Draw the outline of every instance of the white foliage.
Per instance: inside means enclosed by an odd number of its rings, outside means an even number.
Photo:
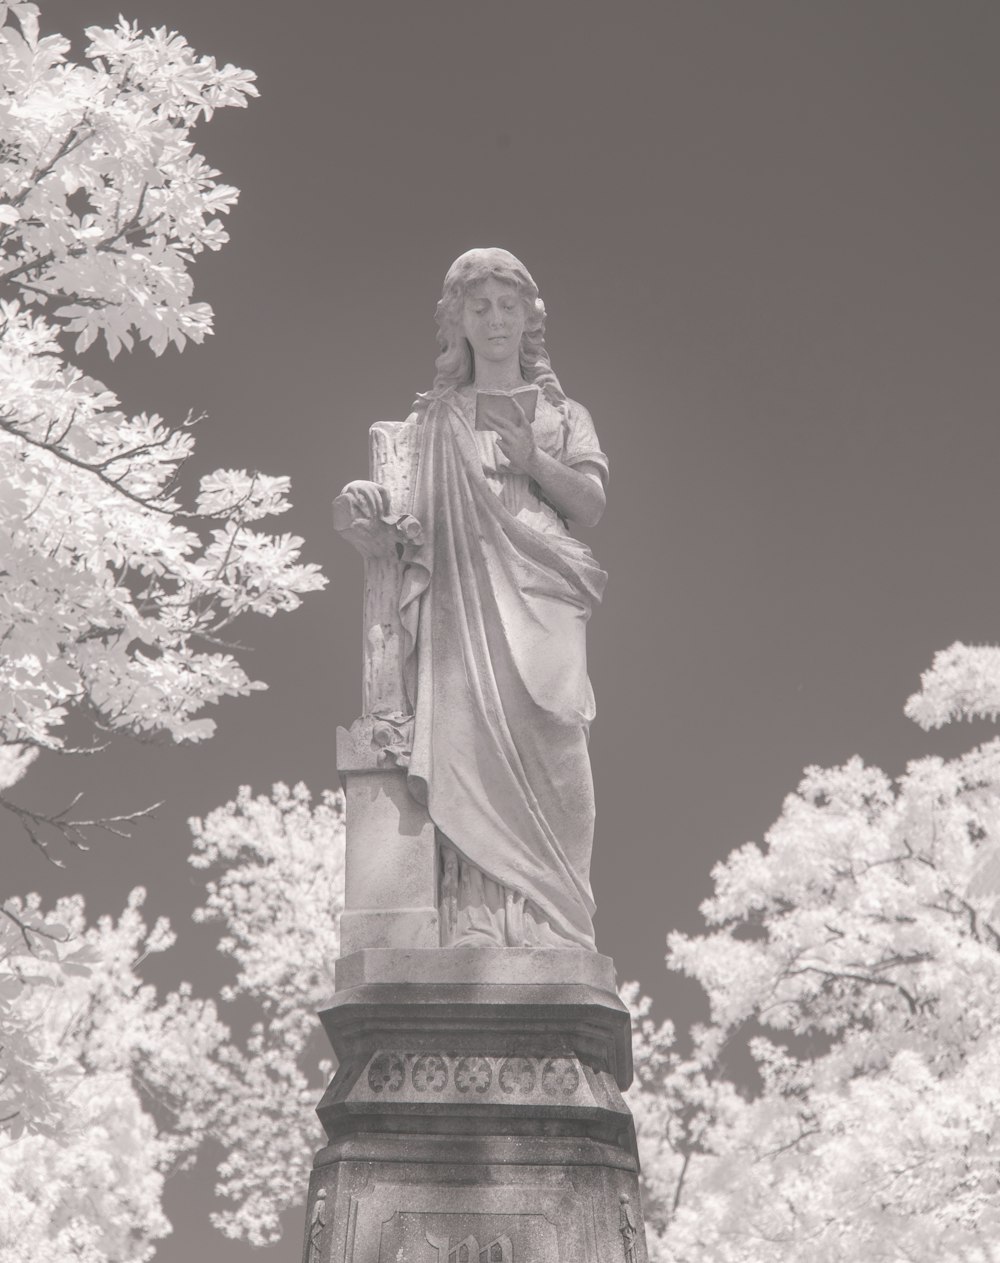
[[[170,1231],[160,1205],[165,1175],[190,1161],[201,1143],[227,1076],[217,1066],[217,1052],[226,1033],[211,1003],[195,999],[186,986],[162,999],[136,973],[142,959],[171,945],[174,936],[164,919],[149,929],[139,913],[145,893],[137,888],[117,922],[105,917],[88,928],[81,896],[61,900],[47,917],[37,896],[9,901],[0,917],[0,1120],[0,1263],[24,1263],[49,1256],[85,1259],[89,1263],[139,1263],[152,1257],[154,1242]]]
[[[233,957],[237,967],[237,981],[223,993],[226,1000],[251,1000],[260,1017],[244,1045],[230,1041],[222,1056],[231,1077],[212,1126],[227,1155],[219,1170],[218,1193],[233,1204],[212,1217],[225,1234],[261,1245],[279,1239],[280,1213],[304,1199],[313,1153],[323,1141],[314,1110],[333,1067],[318,1057],[323,1044],[315,1014],[330,1001],[334,989],[333,964],[339,953],[339,919],[344,897],[344,808],[342,795],[325,792],[314,806],[304,784],[291,789],[278,783],[269,798],[242,787],[236,800],[191,823],[194,839],[193,865],[220,873],[207,883],[207,899],[195,919],[220,922],[223,933],[219,949]]]
[[[839,769],[809,769],[761,847],[747,844],[714,870],[715,895],[702,906],[711,931],[701,936],[670,935],[668,963],[700,981],[711,1002],[711,1024],[694,1038],[693,1073],[679,1080],[681,1063],[669,1060],[640,1087],[640,1142],[646,1124],[656,1258],[682,1263],[708,1258],[725,1263],[844,1263],[858,1259],[918,1263],[982,1263],[997,1258],[1000,1221],[1000,924],[995,918],[998,887],[983,879],[983,859],[1000,848],[1000,742],[994,741],[950,762],[930,757],[912,763],[897,784],[855,759]],[[746,1038],[762,1084],[752,1099],[723,1093],[725,1048]],[[649,1041],[638,1041],[640,1062],[650,1063]]]
[[[39,753],[37,748],[15,745],[0,745],[0,792],[10,788],[22,778]]]
[[[947,649],[937,653],[930,669],[922,674],[920,691],[909,698],[905,713],[926,730],[939,727],[956,719],[997,719],[1000,714],[1000,646],[969,646],[957,642]]]
[[[0,615],[5,651],[0,663],[0,741],[60,747],[62,723],[71,709],[91,713],[99,727],[197,740],[210,736],[215,724],[199,715],[210,703],[257,689],[221,636],[237,616],[295,609],[304,593],[325,584],[316,566],[299,564],[300,538],[250,530],[247,523],[288,509],[288,480],[230,468],[202,478],[194,513],[184,510],[177,479],[195,444],[189,425],[174,429],[156,415],[126,416],[113,392],[66,361],[59,335],[73,332],[78,351],[102,335],[111,355],[144,341],[158,354],[211,332],[211,308],[191,301],[190,263],[203,249],[218,249],[227,240],[219,218],[237,198],[193,148],[190,128],[223,106],[243,106],[255,92],[252,74],[195,54],[180,35],[161,29],[145,34],[123,20],[113,29],[89,28],[85,64],[68,61],[69,42],[61,36],[40,37],[34,4],[2,4],[0,8],[0,489]]]
[[[221,220],[238,196],[193,148],[191,128],[224,106],[242,106],[256,93],[252,74],[195,54],[180,35],[160,29],[147,33],[121,19],[114,29],[89,28],[84,62],[72,62],[64,36],[40,36],[37,5],[0,0],[0,558],[0,792],[17,782],[40,748],[66,748],[62,722],[74,711],[106,730],[169,734],[176,741],[208,738],[215,725],[200,714],[212,702],[256,689],[223,637],[237,617],[295,609],[303,594],[325,584],[316,566],[299,564],[300,539],[250,528],[261,518],[288,510],[288,480],[233,468],[204,476],[192,511],[185,509],[179,482],[194,445],[189,422],[175,428],[154,414],[125,415],[114,393],[66,360],[64,336],[80,351],[102,338],[111,356],[144,342],[157,354],[211,333],[212,309],[194,300],[190,269],[195,256],[227,241]],[[160,1204],[164,1176],[191,1161],[207,1135],[228,1136],[248,1090],[241,1057],[213,1008],[185,985],[161,1000],[137,973],[144,955],[168,947],[173,935],[164,921],[148,930],[138,913],[143,893],[136,891],[119,921],[87,926],[81,898],[63,900],[49,912],[37,896],[7,899],[0,914],[0,1263],[67,1256],[93,1263],[141,1263],[168,1229]],[[34,816],[4,799],[37,842],[36,823],[54,823],[73,839],[73,822]],[[293,1067],[261,1071],[291,1084]],[[290,1110],[274,1089],[267,1108]],[[266,1025],[260,1055],[273,1056]]]
[[[213,1218],[226,1234],[260,1244],[278,1239],[281,1213],[304,1199],[313,1151],[323,1142],[314,1109],[333,1068],[321,1058],[323,1042],[314,1013],[332,997],[344,879],[343,797],[327,793],[314,805],[305,787],[276,785],[271,796],[254,797],[248,789],[201,821],[193,821],[195,867],[210,869],[206,901],[196,918],[221,924],[220,949],[236,962],[236,979],[222,997],[256,1016],[245,1039],[235,1036],[220,1020],[214,1004],[196,997],[188,983],[161,999],[139,974],[142,959],[172,946],[175,935],[163,918],[149,929],[139,915],[145,892],[134,891],[121,918],[86,926],[82,897],[61,900],[47,917],[37,896],[8,901],[0,925],[0,1263],[29,1263],[51,1250],[92,1263],[141,1263],[152,1256],[153,1243],[170,1231],[161,1203],[164,1178],[191,1163],[208,1138],[221,1147],[217,1192],[230,1203]]]
[[[145,340],[160,354],[171,340],[181,349],[187,340],[201,341],[211,329],[211,309],[204,303],[192,303],[188,264],[202,249],[218,249],[228,238],[217,216],[229,210],[238,196],[194,149],[188,132],[199,119],[224,106],[242,106],[256,93],[252,74],[195,54],[181,36],[161,28],[146,35],[122,19],[114,29],[88,28],[87,65],[68,62],[69,43],[62,35],[39,37],[35,5],[17,5],[13,10],[19,25],[6,21],[0,32],[0,129],[3,139],[0,185],[3,201],[4,281],[16,281],[30,298],[66,299],[56,312],[77,335],[78,351],[102,334],[112,355]]]

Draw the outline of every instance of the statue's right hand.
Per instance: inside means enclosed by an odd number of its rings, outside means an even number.
[[[383,485],[367,480],[355,480],[347,484],[341,493],[346,499],[356,517],[374,519],[388,513],[390,508],[390,499],[388,491]]]
[[[408,529],[409,515],[391,515],[390,494],[385,486],[368,480],[356,480],[347,484],[333,502],[333,525],[335,530],[343,536],[368,559],[398,557],[400,544],[413,541],[412,529]],[[402,528],[402,540],[400,536],[399,522],[406,518],[407,525]]]

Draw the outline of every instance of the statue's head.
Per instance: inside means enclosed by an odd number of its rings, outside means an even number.
[[[527,269],[513,254],[500,247],[473,248],[462,254],[449,268],[445,278],[442,296],[435,315],[441,330],[450,322],[461,324],[461,306],[468,292],[474,285],[491,277],[514,286],[535,323],[544,322],[545,310],[539,295],[537,286]]]
[[[491,277],[513,286],[525,308],[525,326],[521,341],[520,356],[521,370],[526,380],[538,383],[554,402],[560,405],[565,402],[565,397],[552,371],[544,344],[545,308],[533,279],[525,266],[510,252],[498,247],[468,249],[448,269],[435,315],[441,352],[436,362],[435,386],[461,386],[473,381],[474,369],[473,353],[463,330],[464,303],[469,291],[479,283]]]

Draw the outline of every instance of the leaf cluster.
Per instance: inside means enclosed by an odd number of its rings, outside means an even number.
[[[243,615],[289,611],[326,582],[316,565],[300,563],[301,538],[261,530],[257,521],[290,508],[288,479],[232,467],[203,477],[192,508],[181,493],[183,471],[194,450],[193,417],[173,426],[156,413],[125,414],[112,390],[68,361],[63,344],[69,334],[79,352],[101,335],[111,355],[145,342],[157,353],[202,340],[211,329],[211,308],[192,301],[191,263],[203,250],[220,248],[226,240],[221,218],[237,198],[195,150],[190,131],[219,108],[244,106],[256,92],[251,73],[194,53],[181,36],[161,28],[147,33],[121,19],[113,29],[90,27],[84,62],[72,62],[65,37],[40,35],[35,4],[0,5],[0,559],[0,743],[65,750],[64,723],[72,713],[90,722],[94,748],[112,731],[198,742],[214,732],[206,706],[266,687],[246,674],[232,628]],[[75,842],[53,813],[46,821]],[[42,846],[43,828],[31,835]]]

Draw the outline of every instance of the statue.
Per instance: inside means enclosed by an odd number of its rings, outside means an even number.
[[[576,529],[596,524],[604,511],[607,464],[587,409],[566,397],[544,346],[545,310],[529,272],[504,249],[475,249],[449,268],[436,315],[440,348],[433,381],[404,421],[379,421],[370,427],[370,478],[348,484],[334,502],[334,526],[364,555],[364,661],[361,716],[337,732],[337,764],[346,797],[347,841],[335,995],[320,1016],[339,1065],[317,1110],[330,1142],[316,1156],[310,1192],[327,1200],[306,1224],[305,1261],[439,1257],[439,1263],[501,1263],[521,1257],[646,1263],[634,1122],[622,1094],[633,1078],[629,1011],[616,992],[613,960],[595,950],[589,870],[595,817],[587,734],[595,710],[586,663],[586,627],[607,579]]]
[[[316,1196],[308,1226],[307,1247],[307,1263],[320,1263],[322,1256],[323,1235],[326,1223],[325,1210],[325,1192],[321,1189]]]
[[[620,1223],[619,1230],[622,1240],[625,1263],[637,1263],[637,1252],[636,1241],[639,1234],[633,1218],[629,1194],[620,1194]]]
[[[351,481],[335,503],[335,525],[369,558],[381,556],[397,577],[367,579],[366,736],[387,761],[406,768],[408,793],[425,806],[438,838],[442,942],[447,945],[595,948],[589,871],[595,816],[587,741],[595,706],[586,666],[585,627],[607,579],[575,529],[596,524],[603,513],[608,466],[586,408],[565,396],[544,346],[545,309],[527,269],[505,249],[468,250],[449,268],[436,314],[440,352],[431,391],[418,396],[407,422],[372,438],[393,447],[393,473],[395,488],[378,481]]]

